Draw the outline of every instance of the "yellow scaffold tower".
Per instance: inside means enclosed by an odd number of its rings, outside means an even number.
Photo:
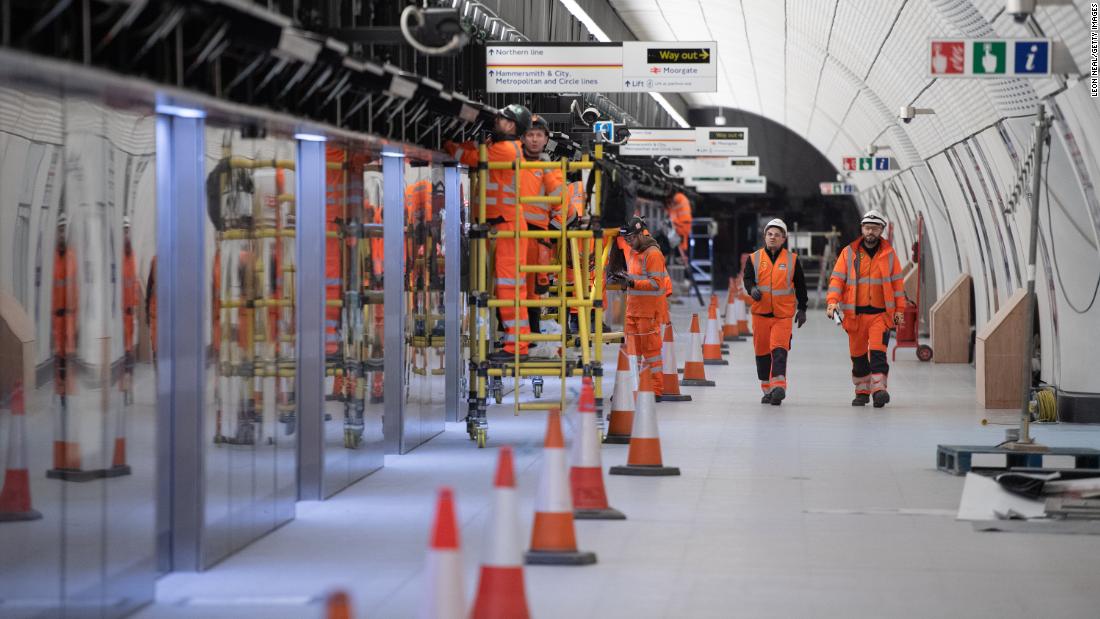
[[[510,377],[514,380],[513,406],[516,416],[520,411],[566,409],[566,377],[590,375],[593,379],[598,418],[602,429],[602,360],[604,343],[622,339],[622,333],[604,333],[604,271],[612,239],[618,230],[603,230],[600,225],[601,171],[597,162],[603,158],[603,145],[596,145],[593,158],[586,153],[581,160],[492,162],[488,160],[488,148],[483,144],[479,146],[478,195],[475,232],[471,237],[471,299],[477,314],[468,321],[472,379],[467,427],[471,439],[484,448],[487,438],[487,398],[491,390],[497,404],[503,401],[503,377]],[[489,231],[487,224],[487,187],[489,170],[514,170],[516,221],[521,221],[523,204],[557,204],[565,214],[568,208],[565,192],[550,196],[522,195],[520,178],[522,170],[547,170],[559,167],[564,179],[572,171],[589,170],[592,175],[591,229],[577,229],[564,223],[569,218],[563,215],[561,230],[529,230]],[[529,342],[557,342],[560,347],[558,359],[521,359],[518,345],[512,362],[492,363],[488,355],[494,310],[510,305],[519,313],[519,307],[553,308],[562,331],[556,334],[516,333],[519,340]],[[548,298],[520,299],[518,294],[511,299],[493,298],[489,288],[490,259],[489,242],[509,236],[516,240],[515,280],[519,281],[529,274],[550,273],[556,280]],[[556,262],[548,265],[520,265],[520,238],[536,240],[558,240]],[[560,397],[553,400],[541,400],[542,377],[559,377]],[[520,402],[518,384],[523,377],[531,377],[537,402]],[[567,319],[570,308],[577,308],[578,333],[570,333]],[[594,277],[589,284],[589,265],[594,257]],[[573,284],[568,283],[566,273],[573,268]],[[593,325],[589,326],[590,310],[594,310]],[[571,350],[579,349],[575,355],[566,354]],[[592,245],[581,240],[594,239]]]

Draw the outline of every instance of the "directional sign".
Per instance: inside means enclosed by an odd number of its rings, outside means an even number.
[[[1050,39],[1030,39],[961,39],[933,40],[929,42],[929,76],[939,78],[955,78],[959,77],[978,78],[1045,77],[1051,74],[1051,56],[1052,44]]]
[[[717,48],[715,42],[626,42],[575,44],[493,42],[486,45],[486,84],[488,92],[717,92]]]
[[[819,188],[822,195],[849,195],[857,193],[857,189],[855,185],[849,183],[829,182],[819,183]]]
[[[729,178],[705,177],[693,179],[694,183],[693,188],[700,193],[735,193],[762,194],[767,192],[767,179],[763,176],[753,176],[751,177],[737,177]]]
[[[713,176],[736,177],[759,176],[759,157],[698,157],[696,158],[670,158],[669,163],[669,172],[674,176],[686,178]]]
[[[647,129],[631,128],[629,140],[619,148],[619,155],[638,156],[694,156],[719,155],[743,157],[747,155],[748,128],[742,127],[699,127],[692,129]]]

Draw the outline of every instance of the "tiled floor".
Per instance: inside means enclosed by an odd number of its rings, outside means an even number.
[[[1099,617],[1100,611],[1100,537],[979,533],[954,519],[963,480],[934,470],[937,443],[993,444],[1001,441],[1004,425],[980,426],[983,416],[995,423],[1013,421],[1014,411],[982,411],[974,403],[972,368],[918,363],[911,350],[902,350],[889,380],[893,401],[886,409],[852,408],[845,337],[817,314],[795,337],[790,363],[791,395],[781,407],[761,406],[749,342],[731,344],[730,367],[707,366],[716,388],[686,388],[694,402],[658,404],[665,462],[682,468],[681,478],[608,477],[611,504],[627,514],[626,522],[577,522],[580,546],[598,552],[599,564],[589,567],[535,567],[525,570],[532,614],[542,618],[743,617]],[[522,523],[530,525],[544,415],[511,416],[510,405],[491,410],[490,449],[477,450],[458,425],[407,456],[387,457],[386,468],[324,503],[299,503],[298,519],[203,574],[173,574],[159,581],[158,604],[137,615],[144,619],[179,617],[319,617],[318,596],[335,587],[350,591],[359,617],[414,617],[423,589],[420,576],[436,487],[446,484],[456,489],[468,590],[472,596],[488,512],[496,445],[516,445]],[[1046,444],[1100,447],[1100,430],[1090,426],[1043,426],[1035,434]],[[604,446],[604,467],[624,462],[627,446]],[[682,359],[688,316],[679,315]]]

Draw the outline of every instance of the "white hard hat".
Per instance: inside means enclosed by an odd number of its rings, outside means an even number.
[[[773,227],[779,228],[783,231],[784,235],[787,235],[787,227],[784,221],[778,218],[774,218],[768,222],[764,227],[764,231],[766,232],[768,228]]]
[[[884,228],[886,227],[887,223],[886,217],[876,210],[873,209],[864,214],[860,224],[866,224],[871,223],[880,225]]]
[[[122,221],[123,225],[124,228],[128,228],[131,227],[131,221],[129,216],[124,216]]]

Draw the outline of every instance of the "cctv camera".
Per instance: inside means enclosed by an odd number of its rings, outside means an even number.
[[[1023,23],[1034,13],[1036,5],[1036,0],[1006,0],[1005,5],[1005,12],[1012,16],[1013,20],[1017,23]]]
[[[899,111],[899,118],[904,122],[908,124],[912,120],[915,115],[915,109],[911,106],[902,106]]]
[[[600,113],[595,107],[587,107],[581,114],[581,121],[590,126],[600,119]]]

